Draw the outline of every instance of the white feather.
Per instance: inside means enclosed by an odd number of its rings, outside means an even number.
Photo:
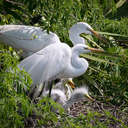
[[[52,44],[43,49],[38,52],[33,54],[22,61],[21,62],[19,66],[21,68],[25,68],[26,71],[31,75],[33,82],[33,86],[32,88],[36,86],[38,84],[42,86],[41,82],[42,83],[54,80],[58,78],[71,78],[79,76],[83,74],[87,70],[88,66],[88,62],[78,56],[82,53],[90,52],[89,51],[84,49],[88,47],[86,46],[81,44],[75,45],[72,50],[67,44],[63,43],[55,43],[57,44]],[[41,88],[43,87],[39,87],[39,89]],[[39,91],[36,92],[39,93]]]
[[[22,49],[26,54],[30,55],[34,52],[36,52],[51,44],[60,42],[59,38],[58,37],[55,33],[49,32],[49,35],[46,30],[43,30],[39,27],[28,26],[22,25],[2,25],[4,26],[0,26],[0,41],[4,43],[12,46],[17,49]]]

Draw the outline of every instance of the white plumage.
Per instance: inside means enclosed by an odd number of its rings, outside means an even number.
[[[23,56],[25,57],[31,55],[31,54],[40,50],[51,44],[55,43],[59,43],[60,42],[59,38],[55,33],[51,32],[47,33],[47,31],[45,30],[43,30],[39,27],[28,26],[22,25],[2,25],[4,26],[0,26],[0,42],[2,42],[13,47],[17,49],[22,49],[23,51]],[[82,22],[78,22],[71,27],[69,31],[69,37],[73,44],[73,45],[80,44],[78,43],[84,44],[85,42],[84,38],[80,37],[80,34],[83,33],[94,35],[101,39],[101,38],[98,33],[97,33],[93,30],[89,24]]]
[[[83,33],[93,35],[94,33],[93,34],[94,31],[90,25],[86,23],[82,22],[79,22],[75,24],[70,28],[69,33],[69,37],[73,44],[73,45],[80,44],[85,44],[85,39],[79,35]]]
[[[70,84],[67,83],[67,79],[61,79],[60,82],[56,83],[53,88],[54,89],[58,89],[62,91],[64,92],[62,93],[65,93],[67,99],[69,99],[70,98],[73,91],[72,87],[68,85]],[[72,80],[72,78],[68,78],[69,81],[73,83]]]
[[[43,30],[39,27],[28,26],[22,25],[2,25],[4,26],[0,26],[0,41],[17,49],[22,49],[24,53],[25,56],[31,55],[33,53],[38,51],[42,49],[50,44],[56,43],[60,42],[59,38],[56,34],[51,32],[47,33],[47,31],[45,30]]]
[[[67,99],[65,93],[60,89],[52,89],[51,94],[51,98],[56,102],[62,105],[64,105],[66,103]],[[42,97],[47,96],[49,95],[49,91],[46,91],[45,93],[44,91]]]
[[[52,44],[43,49],[38,52],[33,54],[22,61],[21,62],[19,66],[20,68],[24,68],[31,76],[33,81],[33,88],[39,84],[41,84],[40,86],[42,86],[42,84],[40,83],[43,83],[54,80],[58,78],[73,78],[81,75],[86,71],[88,67],[88,63],[85,59],[81,58],[79,58],[79,56],[81,53],[85,53],[90,52],[90,51],[87,46],[80,44],[76,45],[71,49],[67,44],[63,43],[55,43],[57,44]],[[36,95],[34,96],[36,96],[39,94],[40,90],[38,90],[42,88],[43,87],[39,87]]]
[[[59,89],[61,88],[52,89],[51,94],[51,98],[56,102],[60,104],[64,107],[65,110],[69,110],[67,109],[70,108],[74,103],[79,101],[80,100],[84,100],[82,99],[89,98],[90,100],[94,100],[89,96],[88,92],[88,88],[85,86],[81,86],[83,87],[78,87],[73,90],[73,92],[71,92],[71,95],[68,99],[66,96],[63,90]],[[46,96],[48,96],[49,92],[47,91],[43,93],[43,97]]]
[[[85,97],[91,100],[92,101],[94,100],[89,96],[88,92],[88,88],[86,86],[82,86],[82,87],[75,88],[72,94],[71,95],[70,99],[66,101],[64,105],[62,106],[66,109],[67,109],[73,105],[73,103],[78,102],[80,100],[84,99]]]
[[[84,45],[84,39],[79,35],[83,32],[89,34],[95,34],[95,33],[91,27],[86,23],[80,22],[76,24],[70,29],[70,33],[69,36],[71,40],[75,46],[71,49],[67,44],[61,43],[57,35],[51,32],[48,34],[45,29],[45,31],[43,31],[38,27],[27,26],[21,25],[8,25],[0,26],[0,41],[12,46],[15,48],[19,49],[23,49],[24,54],[27,54],[24,56],[32,55],[21,61],[21,62],[19,66],[21,68],[25,68],[25,70],[31,75],[33,82],[33,86],[30,88],[33,89],[38,84],[37,90],[35,96],[39,95],[40,89],[42,89],[42,84],[56,79],[57,78],[73,78],[81,75],[87,70],[88,66],[88,62],[84,59],[79,57],[80,54],[90,52],[90,51],[87,46]]]

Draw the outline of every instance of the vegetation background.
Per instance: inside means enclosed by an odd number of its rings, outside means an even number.
[[[54,0],[33,0],[35,1],[27,0],[0,0],[0,25],[11,24],[21,24],[26,25],[39,26],[45,30],[55,32],[59,36],[61,41],[66,43],[72,46],[71,42],[68,35],[69,28],[75,23],[80,21],[89,23],[94,29],[104,35],[108,39],[106,43],[98,40],[95,38],[90,36],[84,35],[87,40],[88,44],[93,47],[98,47],[103,49],[107,52],[104,55],[90,54],[84,56],[88,59],[90,66],[87,72],[82,76],[78,78],[74,79],[75,83],[79,86],[84,84],[88,85],[90,92],[93,98],[96,99],[99,109],[96,109],[94,103],[91,103],[90,106],[93,110],[87,110],[86,116],[81,113],[77,118],[71,117],[66,115],[61,107],[49,99],[52,105],[58,108],[60,113],[60,118],[54,113],[50,111],[50,106],[46,98],[42,99],[39,103],[35,104],[26,95],[23,90],[24,86],[30,87],[32,81],[29,75],[25,72],[21,71],[17,68],[17,64],[19,63],[20,59],[17,52],[11,47],[0,44],[0,128],[12,128],[27,127],[29,124],[32,127],[39,127],[44,126],[44,127],[79,128],[94,128],[116,127],[128,128],[128,57],[128,0]],[[45,105],[41,103],[45,101]],[[9,69],[13,69],[13,72]]]

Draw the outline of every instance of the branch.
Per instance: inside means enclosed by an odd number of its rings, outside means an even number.
[[[16,2],[8,0],[5,0],[5,1],[10,3],[14,5],[18,5],[23,6],[23,4],[21,3]]]

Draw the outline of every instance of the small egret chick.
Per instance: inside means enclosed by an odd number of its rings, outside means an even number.
[[[71,95],[69,99],[68,100],[64,92],[65,91],[63,91],[60,89],[52,89],[51,94],[51,98],[56,102],[62,105],[62,108],[63,106],[65,110],[69,110],[67,109],[70,108],[74,103],[84,99],[87,98],[92,101],[95,101],[89,96],[88,92],[88,88],[84,86],[82,87],[75,88]],[[42,97],[47,96],[48,96],[49,92],[50,91],[47,91],[43,93]]]
[[[92,101],[94,100],[89,96],[88,92],[88,88],[84,86],[82,87],[81,87],[74,89],[74,90],[69,100],[67,100],[63,107],[67,110],[68,108],[72,106],[75,102],[79,102],[78,101],[83,99],[86,98],[90,99]]]
[[[51,94],[51,98],[56,102],[62,105],[64,105],[66,101],[66,96],[64,92],[62,90],[58,89],[52,89]],[[47,92],[44,92],[42,96],[45,97],[43,96],[48,96],[49,95],[49,91],[45,91]]]

